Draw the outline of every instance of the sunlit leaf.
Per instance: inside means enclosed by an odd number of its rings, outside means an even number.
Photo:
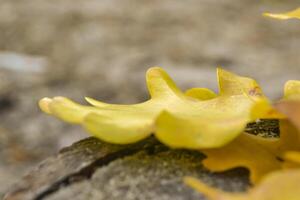
[[[232,137],[225,137],[227,136],[239,134],[242,132],[245,127],[245,120],[241,117],[232,117],[228,118],[215,116],[216,117],[199,118],[201,117],[178,117],[166,111],[165,111],[159,115],[157,119],[157,126],[155,134],[160,141],[172,147],[185,147],[197,149],[202,148],[210,148],[214,146],[222,146],[232,140]]]
[[[204,166],[210,170],[215,172],[219,172],[238,167],[244,167],[250,170],[250,179],[253,183],[257,183],[267,174],[271,172],[282,168],[283,153],[286,151],[300,151],[300,135],[298,130],[287,120],[281,120],[280,125],[280,138],[265,138],[245,133],[241,135],[230,143],[223,147],[214,149],[200,150],[208,157],[203,162]]]
[[[93,106],[83,106],[63,97],[47,98],[40,100],[40,106],[42,110],[59,118],[67,122],[81,124],[91,133],[95,136],[107,142],[122,144],[135,142],[144,138],[153,133],[164,143],[172,147],[181,147],[197,149],[202,148],[209,148],[222,146],[241,134],[246,124],[252,120],[250,113],[250,109],[255,102],[264,97],[261,90],[256,81],[246,77],[241,77],[221,69],[217,71],[220,92],[217,96],[208,89],[194,89],[187,92],[187,95],[180,91],[165,71],[158,67],[155,67],[148,70],[146,76],[147,84],[151,99],[143,103],[131,105],[122,105],[108,104],[89,98],[85,99]]]
[[[264,13],[265,16],[274,18],[279,19],[285,20],[286,19],[296,18],[300,19],[300,8],[298,8],[294,10],[289,12],[276,14],[270,13]]]
[[[185,178],[185,183],[192,187],[196,190],[204,194],[210,200],[300,200],[300,169],[289,169],[291,170],[280,171],[269,174],[264,178],[260,184],[251,189],[245,193],[231,193],[222,191],[214,188],[207,185],[203,182],[194,178],[189,177]]]

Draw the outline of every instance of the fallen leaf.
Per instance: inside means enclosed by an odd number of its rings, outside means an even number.
[[[131,105],[122,105],[108,104],[89,98],[85,99],[93,106],[82,106],[64,97],[46,98],[42,99],[39,104],[43,111],[67,122],[79,124],[83,125],[87,130],[95,136],[103,140],[108,142],[121,144],[132,143],[142,139],[154,132],[158,139],[167,145],[178,148],[180,147],[196,149],[218,147],[225,145],[242,133],[247,123],[253,120],[250,115],[250,109],[253,104],[261,98],[265,98],[260,88],[254,79],[239,76],[221,69],[217,70],[220,94],[217,96],[208,89],[194,89],[187,92],[187,95],[180,91],[172,80],[162,68],[155,67],[148,70],[146,76],[147,84],[151,99],[142,103]]]
[[[187,184],[196,190],[204,194],[210,200],[300,200],[300,169],[290,169],[288,170],[274,172],[268,175],[262,180],[260,184],[251,189],[245,193],[235,193],[225,192],[214,188],[207,185],[201,181],[194,178],[188,177],[183,181]]]
[[[300,19],[300,8],[298,8],[294,10],[289,12],[277,14],[269,13],[264,13],[264,16],[270,17],[283,20],[288,19],[295,18]]]
[[[225,146],[220,148],[201,150],[207,157],[207,158],[203,160],[203,165],[210,170],[214,172],[220,172],[238,167],[244,167],[250,170],[250,179],[252,183],[256,184],[267,174],[271,172],[282,168],[283,153],[287,151],[300,151],[300,132],[287,120],[280,120],[280,138],[265,138],[245,133],[241,135]]]

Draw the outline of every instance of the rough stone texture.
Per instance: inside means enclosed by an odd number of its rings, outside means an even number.
[[[131,145],[113,145],[102,142],[94,138],[88,138],[60,151],[58,155],[49,158],[42,163],[27,175],[19,182],[12,189],[6,196],[5,199],[10,200],[22,200],[41,199],[49,193],[57,190],[60,186],[70,184],[74,181],[77,181],[85,177],[90,177],[96,168],[106,164],[113,160],[132,154],[145,148],[156,143],[155,141],[150,139]]]
[[[80,142],[66,149],[56,156],[48,159],[28,175],[24,177],[22,181],[12,188],[12,191],[6,196],[5,200],[63,200],[67,199],[82,200],[104,200],[108,199],[117,200],[131,200],[156,199],[169,200],[173,199],[184,200],[188,199],[195,200],[199,200],[204,199],[202,195],[187,187],[182,180],[184,176],[191,176],[200,178],[210,184],[228,191],[244,191],[249,184],[247,171],[240,169],[233,170],[225,173],[214,174],[209,172],[202,167],[201,162],[203,156],[200,152],[183,150],[171,150],[155,141],[151,138],[135,145],[121,146],[113,146],[110,148],[108,144],[102,143],[92,138]],[[106,156],[106,162],[102,161]],[[124,154],[124,149],[128,150]],[[111,159],[107,160],[108,155]]]
[[[41,97],[62,95],[83,102],[83,96],[90,96],[105,101],[117,103],[131,103],[141,101],[147,98],[144,75],[147,68],[154,65],[160,65],[168,71],[182,89],[198,86],[216,89],[215,66],[222,65],[226,69],[258,79],[267,94],[273,98],[278,98],[281,94],[283,84],[286,79],[300,79],[300,37],[299,20],[279,21],[261,17],[263,11],[282,11],[291,9],[299,6],[299,0],[264,0],[260,1],[246,0],[103,0],[58,0],[54,2],[49,0],[0,0],[0,198],[7,188],[20,177],[31,167],[60,149],[86,136],[85,132],[78,127],[66,124],[46,116],[37,109],[37,102]],[[25,56],[17,57],[26,63],[22,69],[2,64],[7,52]],[[43,59],[45,64],[41,64],[40,70],[33,70],[31,61],[37,62],[36,56]],[[24,58],[33,57],[28,60]]]
[[[168,200],[175,199],[182,200],[189,199],[205,199],[201,194],[197,193],[183,184],[183,177],[188,176],[197,177],[204,181],[208,184],[229,191],[244,191],[249,186],[248,173],[246,169],[238,168],[221,173],[211,173],[202,166],[201,161],[204,157],[199,151],[179,150],[170,149],[157,141],[153,136],[138,143],[129,145],[113,145],[102,142],[95,138],[89,138],[78,142],[67,148],[63,148],[58,155],[48,158],[15,185],[6,196],[4,200],[63,200],[67,199],[84,200],[104,200],[108,199],[117,200],[130,200],[157,199]],[[247,129],[248,133],[270,137],[279,136],[279,120],[261,120],[254,123],[248,124]]]

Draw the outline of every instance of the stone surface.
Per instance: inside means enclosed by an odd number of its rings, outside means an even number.
[[[62,151],[58,155],[48,159],[42,163],[39,167],[31,172],[12,188],[11,192],[6,195],[5,200],[63,200],[67,199],[82,200],[104,200],[108,199],[117,200],[129,200],[156,199],[169,200],[174,199],[183,200],[187,199],[196,200],[204,199],[202,195],[194,191],[183,183],[183,176],[191,176],[200,178],[209,184],[230,191],[244,191],[249,184],[247,171],[240,169],[233,170],[223,173],[214,174],[207,171],[201,164],[203,156],[200,152],[183,150],[172,150],[161,144],[152,138],[133,145],[121,146],[115,146],[102,143],[92,138],[81,141]]]
[[[84,177],[90,177],[96,168],[106,164],[113,160],[132,154],[145,148],[149,145],[152,145],[155,141],[150,139],[131,145],[113,145],[102,142],[94,138],[88,138],[60,151],[58,155],[49,158],[40,164],[37,168],[32,171],[13,187],[9,193],[5,197],[6,200],[22,200],[41,199],[49,193],[58,190],[61,186],[70,184],[74,181],[78,181]]]

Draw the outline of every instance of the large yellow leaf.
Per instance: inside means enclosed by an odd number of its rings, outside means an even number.
[[[219,172],[238,167],[246,167],[250,172],[250,179],[252,183],[257,183],[267,174],[271,172],[282,168],[283,153],[286,151],[300,151],[300,135],[298,130],[287,120],[281,120],[280,125],[280,138],[265,138],[245,133],[241,135],[230,143],[223,147],[214,149],[200,150],[208,157],[203,162],[204,166],[210,170],[215,172]]]
[[[269,13],[264,13],[265,16],[271,17],[273,18],[285,20],[286,19],[296,18],[300,19],[300,8],[298,8],[294,10],[289,12],[277,14]]]
[[[300,169],[288,169],[290,170],[274,172],[266,176],[259,185],[251,189],[245,193],[231,193],[222,191],[211,187],[199,180],[194,179],[189,177],[185,178],[185,182],[193,188],[207,196],[209,200],[300,200]]]
[[[158,67],[148,69],[146,76],[147,84],[151,99],[143,103],[131,105],[122,105],[108,104],[89,98],[85,99],[93,106],[82,106],[64,97],[46,98],[42,99],[39,104],[42,110],[47,113],[55,116],[67,122],[81,124],[91,133],[95,136],[105,141],[113,143],[123,144],[135,142],[149,136],[153,131],[158,138],[164,143],[172,147],[180,147],[197,149],[204,148],[220,147],[231,141],[243,132],[245,125],[252,120],[250,113],[250,109],[255,102],[264,97],[259,86],[254,80],[245,77],[241,77],[221,69],[217,70],[220,93],[217,97],[211,90],[203,89],[194,89],[187,92],[187,95],[180,91],[164,70]]]

